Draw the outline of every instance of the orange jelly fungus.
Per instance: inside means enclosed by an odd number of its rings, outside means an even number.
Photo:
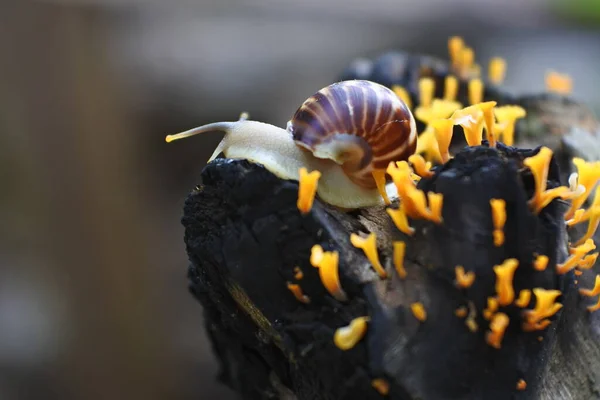
[[[462,307],[458,307],[455,311],[455,315],[460,318],[464,318],[468,315],[468,311],[466,307],[464,306],[460,306]]]
[[[522,308],[526,307],[530,303],[531,297],[531,290],[527,289],[526,289],[519,291],[519,296],[517,300],[515,300],[514,304],[518,307]]]
[[[430,170],[431,166],[431,162],[426,162],[422,156],[418,154],[414,154],[409,157],[408,161],[412,164],[415,171],[419,176],[425,178],[430,178],[434,173]]]
[[[299,268],[301,267],[295,266],[293,272],[294,270],[294,277],[296,280],[300,280],[303,279],[303,275],[304,277],[302,270]]]
[[[586,232],[577,242],[576,245],[583,243],[592,237],[595,233],[600,223],[600,190],[596,190],[592,204],[589,208],[579,215],[579,222],[589,220]],[[575,217],[577,214],[580,210],[575,211]]]
[[[395,164],[390,162],[387,172],[392,178],[397,190],[402,203],[402,208],[408,217],[426,219],[436,223],[442,223],[442,211],[443,195],[431,192],[428,193],[427,198],[429,205],[428,209],[426,199],[424,192],[416,188],[416,185],[410,177],[411,171],[407,161],[401,161]]]
[[[469,81],[468,86],[468,92],[469,104],[474,105],[480,103],[483,101],[484,86],[482,80],[478,78],[474,78]]]
[[[496,277],[496,281],[495,288],[498,295],[498,301],[499,305],[506,306],[513,302],[515,294],[513,286],[513,282],[514,274],[518,266],[518,261],[515,259],[508,259],[501,264],[493,267]]]
[[[502,340],[507,327],[508,327],[510,321],[507,315],[503,313],[496,313],[493,318],[490,324],[490,331],[486,335],[486,342],[491,346],[497,349],[500,349]]]
[[[459,84],[458,80],[455,76],[449,75],[445,78],[444,91],[444,100],[450,101],[454,101],[456,98],[458,91]]]
[[[290,283],[292,282],[287,282],[287,286],[288,288],[293,294],[297,300],[305,304],[311,303],[309,297],[303,294],[302,290],[298,284]]]
[[[329,252],[324,251],[320,245],[314,245],[312,248],[310,261],[313,266],[319,269],[319,274],[323,285],[330,294],[339,301],[347,301],[347,296],[341,287],[339,279],[339,255],[337,251]]]
[[[460,51],[458,58],[459,59],[458,66],[458,70],[461,76],[468,77],[469,73],[474,70],[475,62],[475,55],[473,49],[469,47],[463,47]]]
[[[335,332],[333,340],[336,347],[344,351],[352,349],[365,335],[367,330],[367,324],[370,319],[366,316],[362,316],[354,319],[346,326],[338,328]]]
[[[426,77],[424,77],[419,80],[418,84],[419,90],[420,107],[429,107],[431,104],[434,96],[435,88],[435,82],[432,78]]]
[[[473,106],[479,109],[483,112],[484,121],[484,125],[487,133],[487,137],[490,147],[496,147],[496,133],[495,129],[494,116],[494,108],[498,103],[494,101],[489,101],[487,102],[479,102]]]
[[[372,171],[372,176],[376,184],[376,186],[386,205],[391,204],[387,194],[386,187],[386,174],[385,170],[377,169]]]
[[[506,62],[503,58],[499,57],[495,57],[490,60],[488,70],[488,78],[491,83],[495,85],[499,85],[504,81],[506,70]]]
[[[463,266],[455,266],[455,273],[456,278],[455,282],[459,288],[467,288],[471,287],[475,280],[475,273],[471,271],[466,273]]]
[[[583,269],[591,269],[595,264],[597,260],[599,253],[593,253],[595,254],[590,254],[586,256],[579,262],[578,267],[578,268]]]
[[[591,290],[585,289],[581,289],[579,290],[580,294],[584,296],[591,297],[600,295],[600,275],[596,275],[595,284],[593,289]],[[592,312],[600,309],[600,298],[599,296],[597,303],[594,305],[587,307],[588,311]]]
[[[517,383],[516,388],[517,390],[522,391],[526,389],[527,385],[526,381],[523,379],[519,379]]]
[[[499,306],[498,303],[498,299],[495,297],[488,297],[487,300],[487,308],[483,310],[483,315],[486,320],[490,320],[496,312],[497,311]]]
[[[526,112],[525,109],[519,106],[511,105],[504,106],[494,108],[494,113],[499,124],[504,124],[502,136],[503,142],[507,145],[512,146],[514,143],[514,135],[515,125],[517,120],[526,116]]]
[[[435,98],[430,105],[417,107],[414,112],[415,118],[421,121],[428,126],[433,120],[449,118],[454,112],[462,107],[461,103],[454,101],[445,100]]]
[[[422,303],[418,302],[416,302],[411,304],[411,310],[416,319],[422,322],[426,321],[427,317],[427,314],[425,309]]]
[[[579,209],[574,212],[574,214],[571,219],[566,220],[566,224],[570,227],[571,227],[582,222],[583,222],[583,217],[585,213],[585,209]]]
[[[507,218],[506,211],[506,203],[504,199],[491,199],[490,203],[492,211],[492,217],[494,229],[493,234],[494,245],[497,247],[502,246],[504,243],[505,238],[504,233],[504,226]]]
[[[381,264],[379,258],[376,243],[376,237],[375,233],[371,233],[366,237],[362,237],[358,235],[353,233],[350,237],[351,244],[355,247],[361,249],[372,265],[376,271],[379,276],[383,279],[387,278],[387,274],[384,268]]]
[[[379,393],[384,396],[388,394],[390,389],[390,385],[389,385],[388,381],[382,378],[376,378],[371,381],[372,387]]]
[[[442,163],[442,158],[440,154],[438,143],[436,138],[435,131],[431,126],[427,126],[425,130],[419,135],[416,149],[415,154],[424,154],[426,160],[430,162],[435,162]]]
[[[477,311],[473,302],[468,302],[469,308],[469,313],[465,321],[465,324],[469,330],[473,333],[478,331],[478,325],[476,321]]]
[[[452,66],[456,68],[460,63],[460,58],[461,52],[465,45],[464,41],[461,37],[457,36],[449,37],[448,44],[449,55]]]
[[[413,107],[411,98],[407,90],[403,87],[399,85],[393,85],[391,89],[396,95],[401,100],[406,104],[409,109],[412,109]]]
[[[600,178],[600,161],[594,162],[587,162],[580,158],[573,158],[573,163],[577,169],[576,182],[572,186],[581,186],[586,189],[571,200],[571,206],[565,217],[566,221],[574,217],[576,211],[580,209],[592,192],[596,184]]]
[[[450,158],[449,149],[453,133],[454,120],[450,119],[439,119],[433,120],[430,124],[434,131],[439,153],[443,163],[447,162]]]
[[[524,321],[522,327],[524,331],[528,332],[545,329],[551,322],[548,318],[553,316],[562,308],[562,304],[554,302],[562,293],[558,290],[549,290],[541,288],[534,288],[533,293],[536,298],[536,303],[534,309],[523,311]]]
[[[545,79],[546,89],[551,92],[563,95],[569,95],[572,91],[572,80],[570,76],[566,74],[561,74],[554,71],[550,71],[546,73]]]
[[[297,206],[301,213],[304,214],[308,213],[312,208],[318,185],[318,181],[322,174],[318,171],[313,171],[309,173],[306,168],[303,167],[299,169],[299,188]]]
[[[407,275],[404,265],[404,261],[406,246],[405,242],[399,241],[393,241],[393,260],[395,268],[398,274],[401,279],[405,279]]]
[[[478,107],[473,105],[454,112],[451,117],[455,125],[460,125],[463,129],[466,141],[469,146],[477,146],[481,145],[483,133],[484,119],[484,112]]]
[[[547,267],[549,261],[549,257],[545,255],[538,255],[535,259],[533,263],[533,268],[537,271],[544,271]]]
[[[391,218],[397,228],[402,232],[410,236],[410,235],[414,234],[414,228],[410,227],[406,213],[404,210],[404,206],[405,205],[401,204],[399,209],[387,208],[386,211]]]
[[[595,244],[592,239],[588,239],[585,243],[582,244],[570,249],[571,256],[562,264],[557,264],[556,269],[557,274],[564,274],[570,271],[579,265],[585,255],[591,251],[596,249]]]

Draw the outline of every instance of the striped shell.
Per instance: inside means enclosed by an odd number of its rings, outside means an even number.
[[[289,123],[287,129],[297,144],[311,151],[317,158],[330,158],[342,165],[345,172],[353,182],[361,186],[371,188],[376,186],[372,174],[373,170],[385,170],[392,161],[405,160],[416,151],[417,135],[414,117],[407,106],[396,94],[386,87],[370,81],[358,80],[338,82],[322,89],[305,101],[298,109]]]

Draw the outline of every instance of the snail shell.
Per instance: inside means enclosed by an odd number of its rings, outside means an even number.
[[[407,105],[392,91],[386,87],[370,81],[360,80],[353,80],[336,83],[320,90],[302,104],[288,123],[287,130],[298,145],[309,150],[318,158],[329,158],[342,165],[343,170],[354,183],[366,188],[375,188],[376,184],[372,174],[376,170],[385,170],[392,161],[405,160],[415,152],[417,141],[417,132],[415,120]]]

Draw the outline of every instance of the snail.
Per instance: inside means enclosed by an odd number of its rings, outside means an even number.
[[[211,131],[224,131],[225,136],[214,152],[209,162],[222,153],[229,159],[244,159],[261,165],[281,179],[299,180],[299,169],[303,167],[310,171],[317,170],[321,172],[317,193],[324,202],[345,209],[354,209],[388,203],[385,171],[390,162],[408,159],[416,150],[417,134],[415,119],[407,106],[393,91],[377,83],[361,80],[352,80],[335,83],[320,90],[304,102],[297,110],[285,129],[261,122],[248,120],[248,116],[244,112],[238,121],[210,123],[166,138],[167,142]],[[389,189],[393,195],[392,184]]]

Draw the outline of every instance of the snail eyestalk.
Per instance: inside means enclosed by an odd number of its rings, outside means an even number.
[[[367,323],[370,317],[364,316],[353,319],[348,326],[338,328],[334,335],[334,344],[340,349],[345,351],[353,348],[365,336],[367,329]]]
[[[491,83],[495,85],[499,85],[504,81],[506,70],[506,62],[503,58],[499,57],[495,57],[490,60],[488,71],[488,78]]]

